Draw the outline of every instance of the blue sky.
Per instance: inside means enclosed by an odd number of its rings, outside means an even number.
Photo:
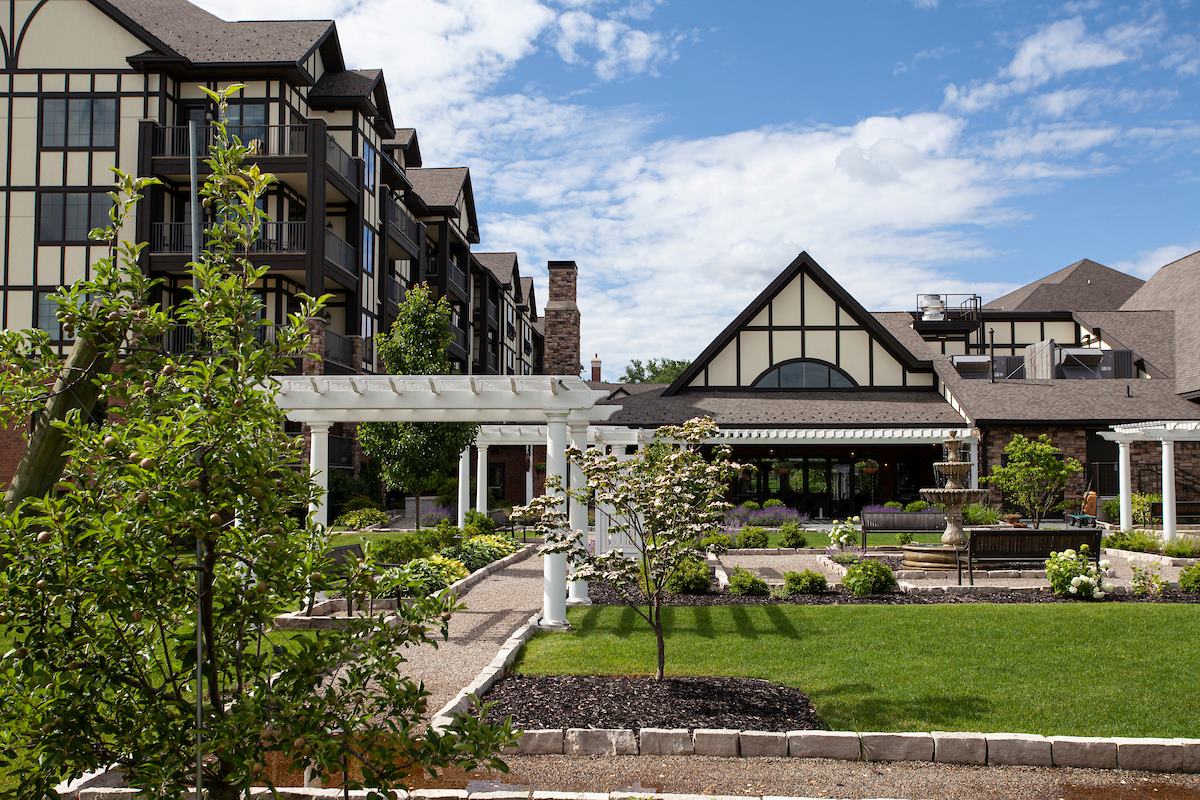
[[[263,0],[251,10],[255,17],[335,17],[351,66],[384,67],[398,124],[417,126],[426,166],[470,165],[483,232],[482,249],[515,249],[545,298],[544,261],[574,257],[580,265],[585,357],[599,351],[610,378],[632,357],[693,357],[795,254],[804,248],[870,308],[908,308],[919,291],[974,291],[990,297],[1085,257],[1144,276],[1200,246],[1200,5],[1176,0],[1144,3],[905,0],[874,2],[718,2],[681,0]],[[205,0],[202,4],[230,19],[239,13],[235,0]]]

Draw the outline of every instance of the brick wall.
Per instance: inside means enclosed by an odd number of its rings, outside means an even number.
[[[1065,456],[1074,458],[1085,465],[1085,470],[1068,481],[1066,492],[1067,497],[1081,497],[1086,489],[1088,475],[1087,470],[1086,429],[1060,426],[1036,426],[1016,427],[988,427],[983,433],[987,459],[987,468],[981,475],[990,473],[991,469],[1000,464],[1004,448],[1017,433],[1032,439],[1046,433]],[[1175,460],[1177,475],[1176,487],[1178,500],[1200,500],[1200,442],[1176,442],[1175,447]],[[1131,468],[1134,478],[1133,491],[1139,491],[1137,479],[1140,471],[1145,471],[1146,490],[1158,491],[1157,476],[1151,473],[1161,466],[1161,446],[1156,442],[1135,442],[1131,448]],[[998,504],[1001,499],[999,490],[991,488],[991,501]],[[1190,476],[1196,476],[1196,481],[1190,480]]]
[[[581,370],[580,339],[580,314],[577,304],[577,267],[573,261],[550,261],[548,265],[549,283],[549,298],[545,306],[543,315],[545,332],[544,349],[544,373],[552,375],[579,375]]]

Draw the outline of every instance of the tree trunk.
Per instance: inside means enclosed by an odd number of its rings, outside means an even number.
[[[656,600],[653,604],[652,617],[656,636],[657,656],[655,680],[658,682],[664,681],[665,667],[665,642],[663,626],[661,614],[661,608]]]
[[[66,419],[69,413],[76,410],[85,415],[92,414],[99,396],[99,388],[94,378],[111,368],[112,360],[100,354],[93,341],[89,339],[78,339],[59,376],[54,385],[52,395],[35,421],[27,448],[20,461],[5,497],[5,509],[11,511],[24,499],[46,495],[51,491],[60,478],[66,463],[64,433],[52,423]]]
[[[420,518],[421,496],[419,488],[414,495],[414,504],[415,528],[418,532],[420,529]]]

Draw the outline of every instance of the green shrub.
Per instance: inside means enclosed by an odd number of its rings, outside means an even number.
[[[1157,553],[1162,551],[1162,543],[1154,532],[1139,530],[1121,531],[1112,533],[1104,537],[1104,547],[1138,552]]]
[[[1151,504],[1162,502],[1162,493],[1132,493],[1131,498],[1131,511],[1134,524],[1147,528],[1152,527]]]
[[[1200,547],[1193,539],[1179,538],[1174,541],[1166,544],[1163,548],[1163,555],[1175,558],[1193,558],[1200,557]]]
[[[368,556],[373,564],[405,564],[413,559],[429,556],[456,545],[459,539],[459,529],[447,525],[437,527],[380,540],[369,545]]]
[[[436,501],[439,506],[448,507],[455,507],[457,503],[457,494],[458,482],[456,477],[446,475],[440,477],[435,484],[433,492],[436,496]]]
[[[465,565],[461,562],[443,555],[436,554],[427,557],[417,558],[407,563],[406,568],[409,574],[419,579],[426,589],[427,595],[442,590],[451,584],[465,577],[469,574]]]
[[[483,534],[463,539],[459,544],[442,550],[442,555],[455,559],[463,563],[471,573],[477,570],[516,551],[520,547],[515,541],[506,537],[492,534]]]
[[[1190,593],[1200,593],[1200,564],[1194,564],[1185,568],[1180,572],[1179,579],[1179,587],[1182,591]]]
[[[1093,563],[1088,545],[1082,545],[1078,550],[1070,549],[1060,552],[1052,552],[1050,558],[1045,561],[1046,576],[1054,593],[1058,596],[1088,600],[1103,600],[1111,590],[1111,585],[1104,577],[1103,570],[1107,568],[1107,562]]]
[[[1166,582],[1161,575],[1161,568],[1156,564],[1143,567],[1137,564],[1131,564],[1132,575],[1131,580],[1131,593],[1136,596],[1152,596],[1156,597],[1161,595],[1166,586]]]
[[[892,500],[894,501],[888,501],[883,504],[885,508],[893,509],[898,510],[903,510],[905,506],[901,502]]]
[[[495,532],[497,524],[488,514],[473,509],[465,511],[464,524],[464,529],[469,527],[478,531],[475,535],[487,535]]]
[[[765,509],[780,507],[784,507],[784,503],[780,500],[776,498],[771,498],[762,503],[762,508]]]
[[[855,553],[843,552],[841,553],[836,553],[830,556],[830,559],[836,563],[843,566],[847,566],[859,563],[861,561],[861,557]]]
[[[886,564],[876,559],[866,559],[849,567],[843,581],[847,589],[855,596],[863,596],[882,593],[896,588],[897,582],[892,569]]]
[[[345,512],[367,509],[373,509],[382,510],[382,505],[375,499],[369,496],[361,494],[356,494],[349,498],[344,507]]]
[[[1119,521],[1120,517],[1120,497],[1114,497],[1103,500],[1101,504],[1101,511],[1106,519],[1114,521]]]
[[[897,543],[902,546],[910,544],[915,540],[915,536],[910,532],[905,531],[897,534]]]
[[[988,504],[978,504],[972,503],[963,507],[963,515],[964,523],[968,525],[994,525],[1000,522],[1000,510]]]
[[[345,512],[335,520],[334,525],[344,527],[350,530],[359,530],[375,526],[384,525],[390,522],[390,515],[376,508],[361,508],[361,509]]]
[[[766,548],[768,545],[768,533],[762,528],[754,526],[745,526],[738,532],[736,542],[738,548]]]
[[[785,594],[789,596],[796,594],[815,594],[824,592],[828,589],[827,579],[822,573],[806,569],[801,572],[790,571],[784,574],[784,586]]]
[[[667,581],[665,588],[668,592],[676,594],[706,594],[711,590],[712,573],[706,561],[699,558],[690,558],[682,561]]]
[[[729,593],[738,596],[767,596],[769,592],[769,586],[764,580],[751,571],[737,566],[729,577]]]
[[[756,501],[751,500],[747,500],[741,504],[741,508],[748,511],[754,511],[761,510],[762,506]]]
[[[798,523],[789,521],[783,523],[779,528],[780,536],[779,543],[781,547],[792,548],[802,548],[806,547],[808,543],[804,531]]]
[[[729,534],[714,531],[701,538],[699,543],[700,547],[706,551],[719,554],[724,552],[733,546],[733,542],[732,538]]]
[[[924,500],[915,500],[904,506],[904,512],[924,512],[930,508],[930,503]]]

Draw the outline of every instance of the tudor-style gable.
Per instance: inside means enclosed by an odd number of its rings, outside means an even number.
[[[667,395],[690,389],[776,389],[933,388],[935,378],[930,363],[914,356],[805,252],[800,254],[706,349],[667,391]]]

